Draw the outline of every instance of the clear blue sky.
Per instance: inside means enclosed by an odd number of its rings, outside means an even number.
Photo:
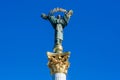
[[[64,30],[64,42],[63,40],[64,51],[71,51],[71,55],[70,59],[71,65],[68,72],[67,76],[67,80],[120,80],[120,0],[1,0],[0,3],[0,80],[51,80],[51,76],[48,68],[46,64],[48,60],[46,54],[47,51],[52,51],[54,39],[54,31],[49,22],[45,21],[40,18],[40,14],[44,12],[47,13],[55,7],[60,7],[64,8],[68,10],[73,8],[74,13],[68,25]]]

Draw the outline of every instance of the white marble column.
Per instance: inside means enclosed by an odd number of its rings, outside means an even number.
[[[66,80],[66,74],[64,73],[56,73],[52,75],[52,80]]]

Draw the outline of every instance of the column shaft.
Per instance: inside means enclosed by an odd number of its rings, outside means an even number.
[[[56,73],[52,75],[52,80],[66,80],[66,74],[62,73]]]

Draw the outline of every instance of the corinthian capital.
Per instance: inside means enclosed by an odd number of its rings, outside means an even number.
[[[65,73],[66,74],[69,67],[69,63],[68,59],[70,54],[69,52],[65,53],[54,53],[48,52],[47,55],[49,60],[48,65],[48,66],[50,69],[51,74],[60,73]]]

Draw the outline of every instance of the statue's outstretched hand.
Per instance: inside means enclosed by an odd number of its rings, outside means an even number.
[[[69,10],[67,13],[68,18],[69,17],[72,16],[73,12],[73,10]]]
[[[46,14],[42,13],[41,16],[43,19],[47,20],[48,18],[48,16]]]

